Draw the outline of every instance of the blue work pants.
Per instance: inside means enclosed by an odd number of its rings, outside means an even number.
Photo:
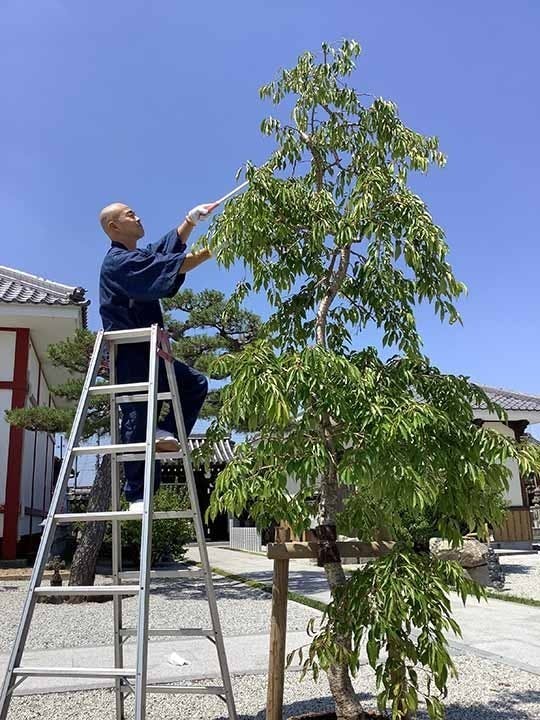
[[[208,382],[206,377],[199,372],[175,359],[174,366],[186,431],[188,437],[193,428],[208,392]],[[118,347],[116,370],[116,383],[147,382],[149,377],[149,343],[122,345]],[[134,443],[145,442],[146,436],[147,403],[125,403],[121,405],[121,413],[120,436],[123,443]],[[143,499],[144,489],[144,462],[124,462],[125,483],[124,493],[128,503]],[[163,402],[158,402],[158,427],[178,437],[172,404],[166,417],[160,422],[159,418]],[[158,373],[158,392],[168,392],[169,388],[164,360],[160,358]],[[160,482],[159,462],[156,462],[154,488],[156,492]]]

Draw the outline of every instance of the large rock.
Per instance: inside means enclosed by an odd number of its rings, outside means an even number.
[[[432,554],[442,560],[446,560],[457,561],[464,568],[473,568],[487,565],[488,561],[488,547],[475,538],[469,537],[464,537],[462,546],[457,548],[452,548],[448,541],[438,538],[431,538],[429,543],[430,551]]]
[[[482,566],[472,567],[464,571],[473,581],[484,587],[495,587],[495,586],[491,579],[488,565],[483,565]]]

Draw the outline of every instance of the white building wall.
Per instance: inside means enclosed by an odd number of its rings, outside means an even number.
[[[43,373],[41,373],[41,379],[39,396],[38,403],[39,405],[48,406],[53,404],[51,396]]]
[[[46,469],[45,484],[48,494],[46,497],[46,503],[44,510],[48,511],[54,488],[53,489],[54,467],[54,458],[55,440],[53,435],[47,435],[46,456]],[[66,511],[62,509],[62,504],[61,507],[61,511]]]
[[[30,500],[32,481],[32,474],[34,462],[34,442],[36,433],[25,430],[23,434],[23,449],[19,503],[19,513],[18,536],[19,538],[29,533],[29,519],[25,514],[25,507],[30,506]]]
[[[36,448],[36,459],[34,477],[34,495],[32,507],[36,510],[40,510],[44,513],[48,509],[51,492],[51,486],[52,464],[49,437],[46,433],[38,433]],[[36,518],[34,518],[33,527],[36,523]]]
[[[28,358],[28,369],[27,373],[28,385],[28,396],[30,400],[29,406],[37,404],[38,400],[38,391],[40,375],[39,359],[38,358],[32,343],[31,341],[30,344]]]
[[[36,466],[34,482],[35,486],[34,494],[35,498],[33,507],[36,509],[41,509],[45,514],[48,510],[52,492],[54,461],[54,455],[55,439],[53,434],[39,433],[38,446],[36,458]],[[39,399],[39,405],[46,406],[54,406],[54,402],[48,387],[43,372],[41,376]],[[34,518],[32,525],[32,532],[35,533],[41,521],[39,518]]]
[[[25,508],[30,507],[31,501],[32,480],[34,464],[34,454],[36,439],[36,433],[28,431],[24,431],[23,436],[23,451],[21,473],[18,536],[19,538],[30,533],[30,522],[25,513]],[[27,373],[28,391],[25,407],[34,407],[37,403],[37,397],[39,377],[39,362],[31,342],[30,342]]]
[[[0,381],[4,381],[11,382],[13,379],[16,335],[15,331],[0,331]]]
[[[509,467],[512,473],[509,479],[509,487],[505,494],[505,500],[509,506],[523,507],[523,501],[521,481],[517,460],[511,459],[506,462],[507,467]],[[511,439],[515,439],[515,434],[513,430],[503,423],[499,422],[486,422],[485,426],[498,432]]]
[[[45,515],[48,509],[51,495],[53,468],[53,456],[54,444],[51,440],[52,436],[43,432],[38,433],[25,431],[23,445],[23,459],[21,477],[19,531],[19,537],[39,532],[42,518],[30,512],[40,511]],[[50,393],[44,376],[41,370],[39,360],[34,348],[31,342],[29,350],[28,367],[28,386],[27,407],[38,405],[49,405],[50,399]]]

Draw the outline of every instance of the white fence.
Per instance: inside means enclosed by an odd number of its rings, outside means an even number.
[[[234,520],[230,519],[229,522],[229,546],[233,549],[244,550],[252,552],[262,552],[262,541],[260,532],[254,527],[238,527],[234,526]]]

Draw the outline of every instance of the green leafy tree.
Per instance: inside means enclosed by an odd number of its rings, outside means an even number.
[[[198,294],[186,289],[167,301],[166,325],[174,341],[173,350],[175,356],[207,373],[210,360],[225,352],[235,352],[243,348],[257,336],[261,323],[256,315],[240,308],[224,317],[226,298],[220,291],[206,289]],[[54,389],[54,394],[66,400],[71,406],[59,409],[44,407],[26,408],[8,412],[6,417],[10,423],[30,430],[69,433],[95,342],[95,333],[87,330],[78,330],[73,337],[49,347],[49,356],[55,364],[66,369],[71,377],[62,385]],[[93,585],[98,555],[106,532],[106,523],[93,521],[82,526],[71,567],[69,584],[74,585]],[[87,512],[105,511],[111,506],[110,458],[103,455],[97,459],[95,479],[89,496]],[[105,396],[92,396],[83,438],[107,435],[110,430],[109,398]],[[213,417],[219,406],[220,389],[211,392],[203,409],[202,417]],[[108,367],[101,367],[98,382],[106,382],[108,378]],[[174,310],[186,313],[186,319],[179,321],[173,315]],[[211,374],[213,379],[226,381],[226,374]],[[81,596],[74,596],[69,602],[81,602]]]
[[[440,535],[459,545],[463,526],[483,533],[486,522],[499,522],[503,513],[502,494],[507,482],[506,458],[526,455],[501,435],[474,426],[472,408],[483,402],[492,412],[499,412],[482,391],[463,377],[441,374],[423,354],[415,314],[418,303],[430,303],[441,320],[459,321],[455,301],[465,290],[448,265],[445,235],[408,182],[412,173],[446,162],[435,137],[425,137],[404,125],[393,102],[363,95],[346,83],[361,49],[355,41],[344,41],[338,49],[324,44],[320,58],[305,52],[295,67],[281,71],[275,81],[261,88],[260,96],[285,109],[278,117],[266,117],[261,131],[275,140],[274,150],[262,167],[245,166],[249,187],[243,195],[229,201],[204,238],[225,268],[241,260],[251,274],[236,290],[236,301],[253,291],[265,293],[272,312],[263,337],[236,354],[219,357],[215,371],[231,377],[209,437],[218,437],[241,425],[256,433],[256,441],[238,445],[234,460],[219,474],[211,511],[249,512],[259,525],[286,520],[297,532],[310,526],[315,515],[321,546],[319,562],[324,568],[333,599],[308,653],[304,669],[326,670],[340,720],[355,720],[364,713],[352,686],[351,675],[358,668],[360,641],[367,637],[369,662],[377,673],[379,708],[391,708],[393,718],[404,718],[416,710],[419,693],[417,664],[429,674],[425,698],[431,718],[441,717],[446,680],[453,667],[446,647],[445,630],[457,628],[449,613],[448,592],[453,588],[466,595],[479,592],[458,569],[416,554],[404,519],[416,513],[435,517]],[[346,578],[335,541],[338,533],[370,541],[383,530],[397,541],[394,552]],[[389,359],[372,346],[355,349],[367,327],[377,336]],[[416,639],[410,633],[414,626],[421,632]]]

